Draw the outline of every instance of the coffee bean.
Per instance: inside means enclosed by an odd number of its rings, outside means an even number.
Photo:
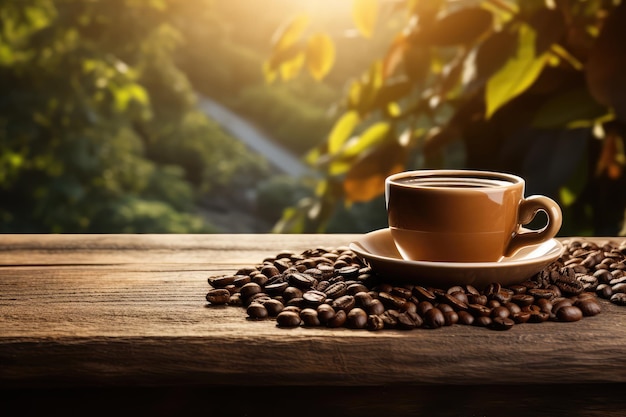
[[[280,295],[281,295],[286,288],[290,286],[288,282],[278,282],[276,283],[270,284],[265,286],[264,289],[267,294],[271,296]]]
[[[505,317],[496,317],[494,318],[493,318],[491,323],[489,326],[490,329],[500,331],[509,330],[513,327],[515,323],[512,319]]]
[[[262,304],[265,308],[267,311],[269,316],[272,317],[276,317],[279,313],[283,311],[284,307],[284,305],[279,301],[275,299],[271,299],[262,303]]]
[[[503,306],[499,306],[494,308],[493,308],[490,315],[493,319],[497,318],[501,318],[504,319],[509,317],[510,313],[509,309]]]
[[[345,310],[338,310],[333,317],[330,318],[326,323],[327,326],[332,328],[336,328],[341,327],[346,323],[347,317]]]
[[[303,291],[297,287],[289,286],[283,291],[282,295],[286,301],[295,298],[303,298]]]
[[[348,295],[344,295],[334,300],[333,301],[331,305],[335,311],[339,311],[342,310],[347,312],[353,309],[355,305],[355,300],[353,296]]]
[[[217,289],[213,289],[208,291],[205,298],[210,303],[214,305],[222,305],[227,304],[229,300],[231,295],[227,289],[219,288]]]
[[[530,318],[531,314],[528,312],[521,311],[516,313],[512,314],[512,319],[518,324],[522,324],[528,322]]]
[[[512,296],[511,301],[521,307],[530,305],[534,303],[534,296],[533,296],[529,294],[517,294]]]
[[[262,304],[254,302],[249,305],[246,310],[248,315],[251,319],[263,319],[268,318],[269,315],[267,310]]]
[[[459,320],[459,316],[457,312],[455,311],[449,311],[444,313],[445,326],[450,326],[456,324]]]
[[[240,293],[235,293],[230,296],[227,304],[233,306],[242,306],[243,304]]]
[[[407,302],[406,299],[396,296],[386,292],[379,292],[378,299],[382,302],[385,307],[393,309],[397,309],[401,308],[404,303]]]
[[[460,311],[457,313],[458,317],[458,323],[461,324],[466,325],[472,325],[475,319],[473,315],[466,311]]]
[[[375,331],[382,330],[385,326],[383,319],[377,315],[369,315],[368,318],[367,325],[367,329],[373,331]]]
[[[366,327],[368,318],[367,313],[363,309],[359,308],[354,308],[349,311],[347,315],[346,322],[347,326],[354,329],[362,329]]]
[[[365,310],[371,315],[377,315],[382,314],[385,310],[384,306],[380,300],[376,299],[371,299],[368,303],[364,305]]]
[[[315,290],[310,290],[303,293],[302,298],[307,306],[316,307],[324,303],[328,296],[323,292]]]
[[[617,284],[611,286],[613,294],[614,293],[626,293],[626,282],[622,282]]]
[[[324,290],[324,292],[327,296],[328,298],[335,299],[340,297],[346,294],[347,290],[347,286],[344,281],[339,281],[334,283]]]
[[[278,327],[286,327],[290,328],[297,327],[301,324],[301,319],[299,314],[295,312],[291,311],[282,311],[276,318],[276,322]]]
[[[350,295],[356,295],[356,294],[361,292],[363,293],[367,293],[368,289],[366,286],[361,283],[355,283],[350,285],[349,285],[346,290],[347,294]]]
[[[250,282],[242,286],[240,290],[240,293],[243,299],[248,299],[254,295],[263,292],[263,291],[262,287],[258,284],[254,282]]]
[[[425,312],[424,317],[424,322],[426,326],[432,329],[436,329],[441,327],[445,325],[445,317],[443,313],[438,308],[434,307]]]
[[[422,317],[424,317],[426,312],[434,307],[432,303],[428,301],[421,301],[417,306],[417,314],[418,314]]]
[[[458,296],[456,296],[453,294],[446,294],[444,297],[447,304],[449,304],[454,310],[458,311],[463,310],[467,310],[468,308],[467,302],[467,298],[465,295],[465,301],[461,301]]]
[[[583,318],[583,314],[580,308],[573,306],[564,306],[558,309],[556,315],[559,321],[568,322],[572,322],[580,320]]]
[[[300,313],[300,317],[304,326],[309,327],[313,327],[320,326],[320,321],[318,317],[318,313],[315,309],[311,308],[304,308]]]
[[[469,304],[468,307],[468,311],[473,315],[476,317],[486,317],[490,316],[491,312],[491,309],[486,306],[478,304]]]
[[[626,306],[626,293],[615,293],[610,297],[610,301],[615,304],[618,305],[622,306]]]
[[[601,297],[607,299],[611,298],[612,294],[613,296],[613,291],[611,286],[605,283],[601,284],[599,284],[596,289],[596,294]]]
[[[433,302],[437,299],[436,298],[435,294],[431,291],[423,287],[419,286],[415,286],[412,291],[412,294],[420,301],[424,301]]]
[[[291,273],[286,276],[286,280],[290,285],[298,288],[304,291],[306,291],[311,288],[316,286],[318,282],[313,276],[303,273]]]
[[[584,316],[595,316],[601,312],[601,307],[599,303],[595,299],[591,298],[580,298],[573,304],[581,310]]]
[[[317,307],[318,318],[322,324],[326,324],[329,320],[335,316],[335,311],[330,304],[322,304]]]
[[[476,317],[473,323],[475,326],[484,327],[488,327],[492,324],[492,319],[488,316],[479,316],[477,317]]]

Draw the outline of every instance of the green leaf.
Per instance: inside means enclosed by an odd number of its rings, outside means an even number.
[[[328,73],[334,64],[335,58],[335,47],[333,41],[329,35],[324,33],[317,33],[308,38],[306,49],[306,63],[309,70],[314,79],[319,80],[323,79]]]
[[[354,22],[357,29],[364,37],[369,38],[372,36],[377,20],[379,9],[379,0],[353,0],[353,6],[352,13]]]
[[[379,122],[372,125],[353,141],[349,141],[343,149],[341,153],[341,158],[350,158],[356,156],[360,153],[363,152],[380,143],[386,139],[391,130],[391,125],[386,122]]]
[[[531,124],[533,127],[542,128],[562,128],[573,122],[579,123],[586,120],[591,124],[596,119],[603,116],[607,113],[607,109],[595,101],[586,88],[581,88],[574,90],[569,90],[550,99],[539,108]]]
[[[360,121],[360,117],[356,111],[348,111],[338,119],[328,137],[328,153],[332,155],[337,153],[342,147],[348,139]]]
[[[501,107],[522,93],[533,84],[541,72],[546,62],[546,55],[535,56],[535,44],[536,34],[534,30],[527,25],[521,24],[519,31],[519,39],[517,53],[507,61],[505,65],[488,80],[486,88],[486,117],[489,118]]]

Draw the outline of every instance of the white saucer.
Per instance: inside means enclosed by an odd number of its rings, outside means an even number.
[[[454,285],[470,284],[476,287],[483,287],[495,281],[503,285],[517,284],[524,281],[557,259],[562,254],[564,247],[558,240],[552,239],[540,244],[529,246],[521,249],[511,257],[504,257],[496,262],[436,262],[404,260],[398,251],[393,240],[389,229],[382,229],[365,234],[360,240],[350,243],[349,248],[376,272],[390,280],[440,288],[444,288]]]

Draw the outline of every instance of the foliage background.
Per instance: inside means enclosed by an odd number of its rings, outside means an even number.
[[[547,194],[558,200],[566,213],[562,235],[615,235],[621,231],[626,203],[624,176],[624,106],[626,72],[623,25],[606,23],[624,21],[624,2],[611,0],[501,0],[423,1],[353,0],[338,2],[303,0],[187,0],[0,0],[0,232],[230,232],[244,214],[257,231],[301,232],[364,232],[386,226],[381,180],[396,170],[445,167],[493,169],[517,173],[527,178],[527,194]],[[317,171],[311,178],[283,177],[196,108],[196,93],[213,98],[249,120],[283,146],[301,157]],[[232,213],[230,224],[214,213]]]

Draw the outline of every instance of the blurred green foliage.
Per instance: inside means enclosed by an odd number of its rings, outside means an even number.
[[[193,90],[174,58],[174,52],[185,40],[186,21],[208,26],[211,21],[211,2],[199,0],[186,2],[162,0],[0,0],[0,188],[0,232],[209,232],[214,229],[193,211],[200,194],[225,185],[235,178],[262,178],[266,170],[262,163],[195,109]],[[198,10],[206,11],[198,17]]]
[[[322,174],[314,193],[285,211],[276,231],[311,232],[342,230],[349,223],[340,220],[351,216],[363,218],[368,206],[384,212],[381,200],[386,176],[398,171],[425,168],[469,168],[513,172],[527,179],[527,194],[546,194],[558,200],[564,211],[563,235],[625,235],[624,217],[626,206],[626,24],[626,2],[617,0],[405,0],[390,2],[375,0],[351,0],[354,27],[375,46],[384,38],[388,47],[364,67],[361,76],[351,78],[338,105],[334,122],[323,142],[305,157]],[[310,69],[308,45],[321,29],[299,14],[278,28],[265,64],[266,78],[290,80],[295,65]],[[399,20],[394,37],[381,36],[381,30]],[[333,45],[326,45],[317,53],[331,60]],[[372,216],[371,228],[383,226],[378,217]],[[336,46],[338,58],[347,52]],[[369,226],[353,221],[359,229]],[[333,36],[339,46],[343,37]]]

